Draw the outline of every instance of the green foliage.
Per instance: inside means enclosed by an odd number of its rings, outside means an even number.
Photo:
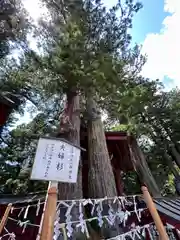
[[[163,187],[164,187],[163,192],[164,195],[175,195],[176,193],[176,191],[174,185],[174,178],[173,174],[169,174],[168,176],[168,180],[167,178],[166,182]]]
[[[140,84],[137,86],[130,87],[127,92],[118,93],[117,100],[114,98],[116,105],[111,104],[111,109],[109,108],[109,114],[111,122],[113,116],[115,125],[112,129],[119,130],[126,130],[136,135],[146,156],[150,168],[161,190],[162,194],[175,194],[174,185],[171,179],[175,176],[179,175],[179,162],[178,162],[180,151],[179,141],[180,137],[179,132],[180,125],[179,118],[179,108],[180,100],[179,89],[174,89],[168,93],[159,88],[159,82],[152,82],[144,80],[145,85]]]
[[[128,173],[124,173],[122,178],[124,183],[124,190],[125,194],[129,195],[136,194],[141,194],[140,184],[138,183],[137,174],[136,172],[126,172]]]
[[[19,113],[23,113],[24,104],[27,99],[31,98],[32,94],[30,88],[28,88],[27,83],[24,79],[20,79],[19,70],[21,64],[16,60],[18,59],[13,58],[14,54],[17,55],[17,53],[21,54],[26,51],[28,51],[27,35],[32,26],[31,25],[29,19],[21,1],[19,0],[2,0],[0,3],[0,95],[8,94],[16,97],[19,99],[17,106],[16,104],[16,109]],[[7,125],[12,126],[10,125],[17,120],[11,116]]]
[[[42,79],[36,78],[36,84],[42,84],[43,89],[47,89],[47,91],[55,94],[61,92],[66,92],[72,89],[78,89],[84,94],[91,92],[95,93],[99,98],[108,96],[117,90],[117,86],[121,85],[127,78],[127,70],[125,73],[124,68],[129,68],[128,74],[131,78],[135,72],[139,70],[145,59],[140,54],[140,50],[137,45],[132,51],[129,47],[131,37],[128,33],[128,29],[132,27],[132,18],[135,12],[141,8],[141,4],[129,1],[123,6],[119,3],[109,11],[102,5],[101,1],[87,1],[76,3],[71,3],[67,1],[63,3],[44,1],[50,10],[52,17],[53,23],[56,27],[56,33],[54,36],[52,28],[41,24],[46,38],[52,32],[51,41],[49,38],[45,45],[45,53],[42,57],[38,57],[39,67],[39,71],[45,70],[45,78]],[[121,16],[119,19],[115,14],[121,9]],[[69,13],[62,13],[64,9],[69,9]],[[57,7],[62,10],[57,14]],[[134,63],[136,59],[137,64]],[[62,21],[63,17],[64,23]]]
[[[26,43],[26,35],[30,26],[29,21],[30,20],[26,17],[27,13],[23,7],[23,6],[20,0],[9,0],[11,1],[6,0],[2,0],[0,3],[0,33],[0,59],[1,59],[8,55],[13,48],[17,48],[19,44],[21,47],[25,47]]]
[[[53,113],[53,120],[52,117],[52,113],[49,108],[43,113],[39,113],[31,122],[27,124],[23,124],[14,129],[7,134],[4,130],[0,142],[1,149],[0,150],[0,157],[1,169],[0,188],[1,192],[10,193],[16,194],[21,193],[43,190],[47,187],[45,183],[35,181],[29,181],[30,171],[33,161],[38,140],[40,136],[45,135],[53,134],[56,129],[57,114]],[[50,106],[53,107],[53,105]]]

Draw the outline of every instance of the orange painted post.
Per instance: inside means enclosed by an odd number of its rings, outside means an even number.
[[[3,217],[0,223],[0,236],[6,224],[8,217],[10,211],[12,207],[12,204],[9,204],[7,207]]]
[[[56,214],[57,198],[57,182],[51,182],[49,183],[49,187],[48,189],[46,202],[43,219],[42,220],[42,225],[40,231],[41,231],[40,236],[40,240],[51,240],[53,239],[54,229],[54,223]]]
[[[149,210],[153,219],[157,229],[159,233],[160,240],[169,240],[169,239],[163,224],[158,213],[154,203],[151,196],[150,195],[148,190],[147,187],[143,186],[142,185],[141,190],[142,190],[144,199]]]

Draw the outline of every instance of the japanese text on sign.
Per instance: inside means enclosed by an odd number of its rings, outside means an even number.
[[[56,181],[63,182],[68,182],[75,183],[77,179],[78,170],[80,154],[80,149],[71,145],[71,144],[64,142],[61,140],[41,138],[39,141],[34,162],[31,177],[31,179],[38,180]]]

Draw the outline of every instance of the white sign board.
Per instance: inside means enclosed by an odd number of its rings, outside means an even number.
[[[40,138],[38,144],[35,158],[31,175],[31,179],[34,180],[39,180],[56,181],[61,182],[76,183],[77,179],[78,170],[80,155],[80,149],[69,144],[61,140],[56,139],[52,139]]]

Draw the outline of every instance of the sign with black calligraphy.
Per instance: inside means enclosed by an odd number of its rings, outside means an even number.
[[[69,143],[62,141],[64,140],[54,139],[40,138],[38,144],[35,158],[31,175],[31,179],[34,180],[42,180],[53,181],[64,182],[75,183],[77,180],[78,169],[79,163],[80,153],[80,149],[74,146]]]

